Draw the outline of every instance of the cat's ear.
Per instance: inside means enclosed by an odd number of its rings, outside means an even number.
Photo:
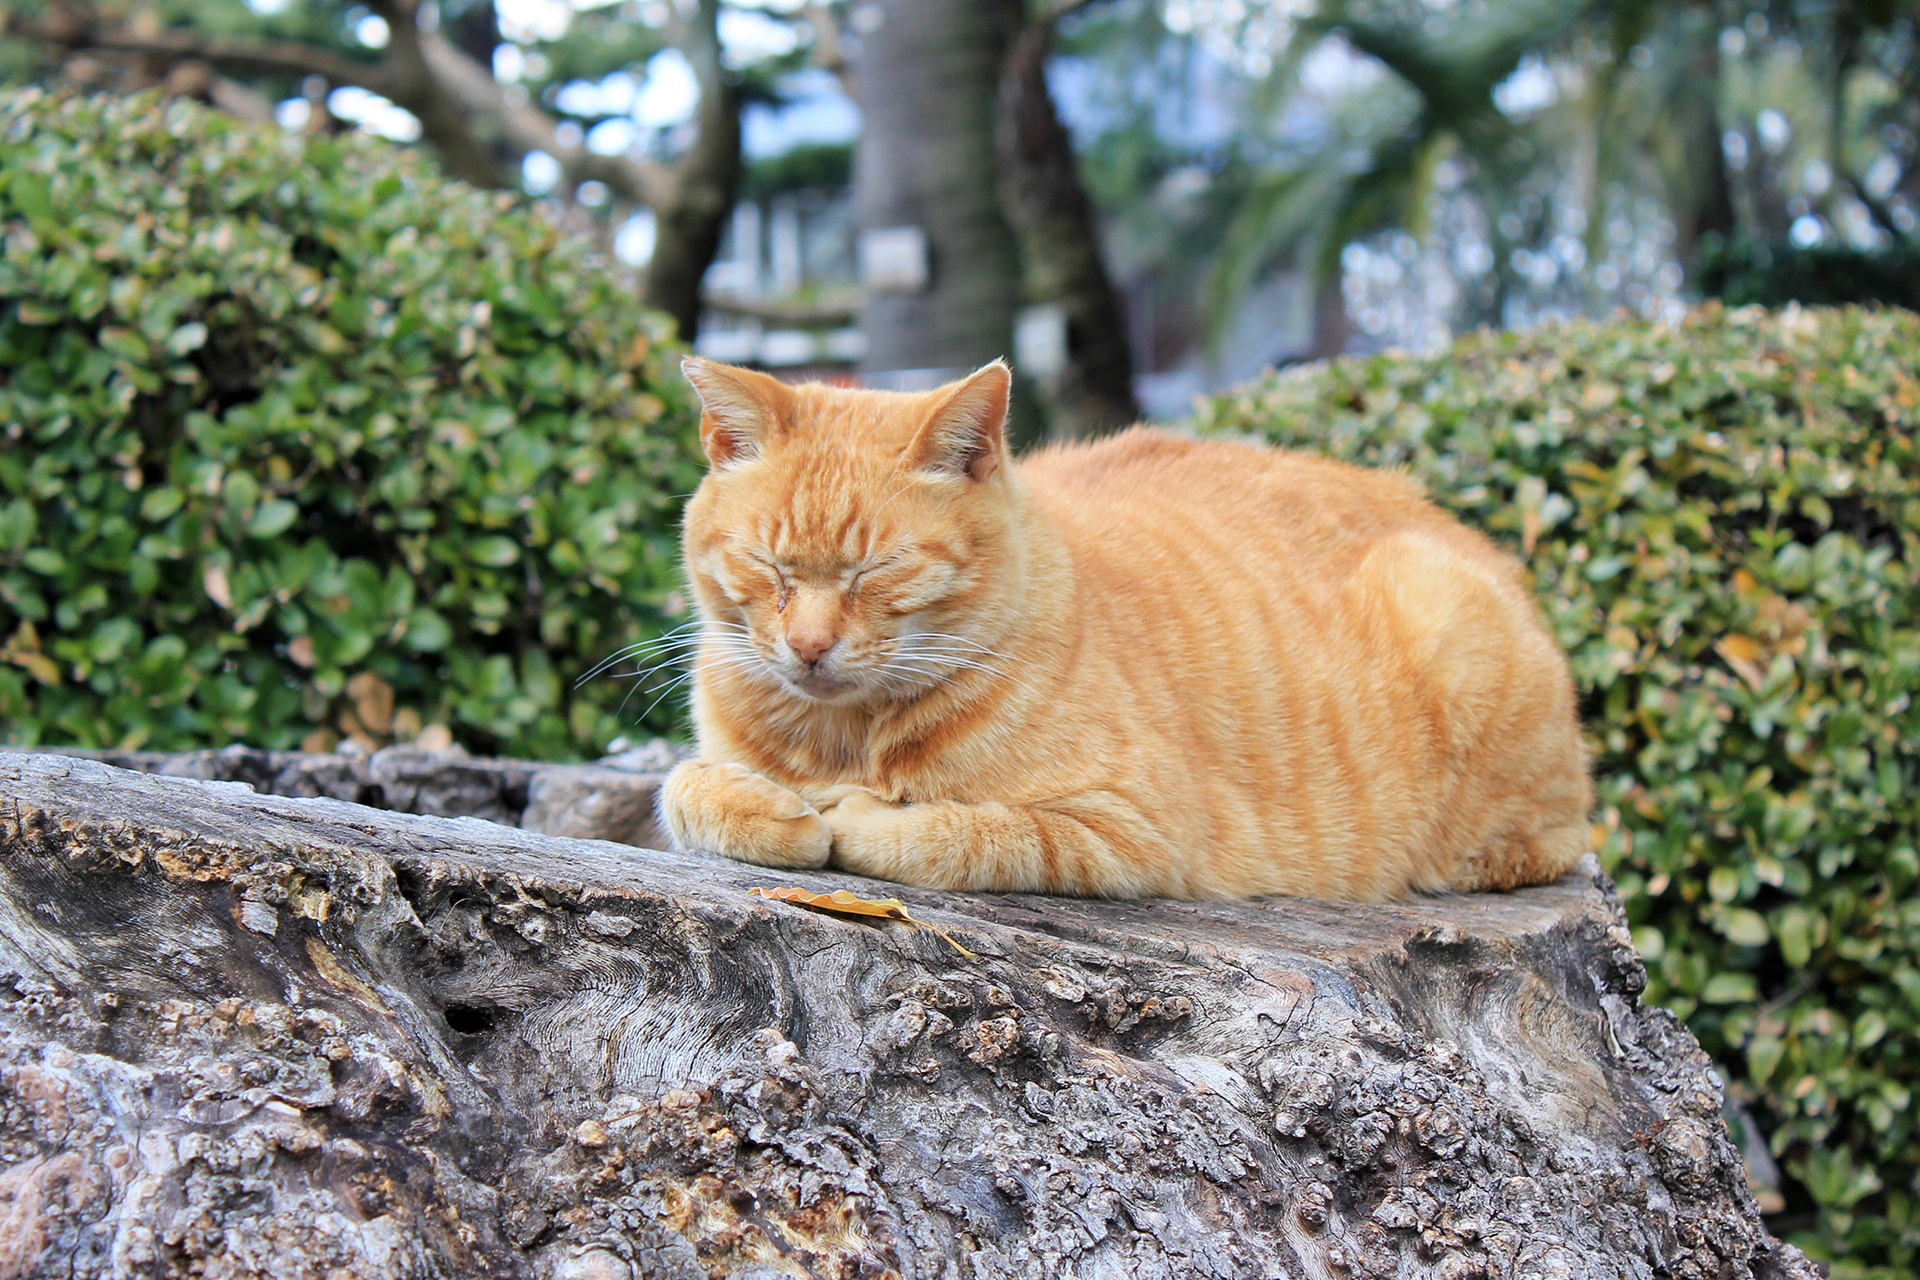
[[[725,467],[757,457],[767,440],[783,427],[791,401],[789,390],[776,379],[758,372],[690,355],[681,361],[682,372],[699,394],[702,404],[700,431],[702,447],[713,467]]]
[[[1004,461],[1006,449],[1004,433],[1010,394],[1010,372],[1004,361],[996,360],[959,382],[942,389],[942,397],[909,448],[909,458],[920,468],[963,475],[978,483],[987,480]]]

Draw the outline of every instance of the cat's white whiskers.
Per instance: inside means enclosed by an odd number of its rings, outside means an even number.
[[[873,680],[886,693],[892,696],[917,693],[930,686],[917,684],[903,677],[883,669],[876,669],[870,673]]]
[[[706,623],[698,618],[668,630],[653,638],[632,643],[615,651],[575,680],[576,689],[628,658],[653,649],[667,650],[700,643],[704,637],[700,632],[710,626],[735,627],[739,624],[721,623]]]
[[[942,632],[913,632],[898,638],[902,641],[941,641],[962,646],[970,650],[996,659],[1027,664],[1029,660],[1018,658],[962,635]],[[917,652],[934,652],[934,646],[915,643],[913,649]]]
[[[644,721],[647,715],[672,693],[693,679],[693,672],[688,672],[666,685],[637,717],[635,721]],[[624,709],[625,698],[620,706]]]
[[[612,653],[576,679],[574,687],[578,688],[620,662],[646,650],[654,645],[657,641],[642,641],[622,648]]]
[[[694,635],[648,643],[642,646],[630,646],[596,668],[596,673],[606,667],[629,657],[639,656],[639,649],[649,649],[660,655],[658,661],[650,663],[648,669],[654,669],[671,662],[679,661],[688,655],[710,646],[717,646],[723,650],[746,645],[746,637],[722,635]]]
[[[766,663],[759,654],[750,650],[745,652],[728,652],[695,664],[660,687],[658,693],[636,719],[642,721],[666,698],[706,671],[742,670],[752,674],[767,675]],[[617,718],[634,693],[648,685],[644,678],[668,664],[663,662],[641,673],[616,711]]]
[[[962,654],[910,651],[891,656],[885,664],[887,668],[915,677],[923,688],[935,688],[943,679],[961,671],[979,671],[1020,686],[1033,692],[1038,692],[1030,682],[1009,671]]]
[[[704,671],[732,669],[749,670],[764,669],[764,660],[750,645],[750,630],[745,625],[718,620],[694,619],[657,637],[621,648],[580,678],[576,685],[606,672],[626,659],[647,655],[654,659],[631,671],[612,671],[611,678],[632,679],[634,683],[614,712],[619,717],[637,691],[657,688],[657,694],[637,718],[642,721],[665,699]],[[654,679],[662,670],[679,666],[704,653],[711,655],[659,686]]]

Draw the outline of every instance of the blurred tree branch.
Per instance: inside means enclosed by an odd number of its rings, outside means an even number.
[[[813,64],[833,74],[849,97],[859,101],[858,85],[852,57],[847,50],[837,15],[829,5],[820,3],[807,3],[800,9],[800,15],[812,31],[814,38],[811,60]]]
[[[357,86],[390,98],[398,88],[385,65],[358,62],[302,42],[211,37],[175,28],[143,33],[129,27],[109,28],[91,15],[63,9],[38,18],[9,9],[0,10],[0,35],[35,41],[77,52],[96,52],[150,56],[171,60],[191,59],[214,64],[303,75],[315,73],[339,84]]]

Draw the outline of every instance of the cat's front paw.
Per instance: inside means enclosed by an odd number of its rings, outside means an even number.
[[[816,868],[826,865],[832,846],[832,832],[820,812],[791,790],[739,764],[687,761],[674,768],[662,789],[662,813],[677,845],[683,849],[705,851],[764,866]]]

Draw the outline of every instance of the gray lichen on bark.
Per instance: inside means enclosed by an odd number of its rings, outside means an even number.
[[[0,1274],[22,1275],[525,1276],[1169,1276],[1812,1276],[1805,1259],[1766,1234],[1720,1120],[1720,1087],[1698,1046],[1672,1016],[1637,1001],[1645,978],[1608,885],[1595,870],[1540,889],[1372,906],[1299,901],[1119,903],[932,893],[535,834],[490,822],[394,814],[336,800],[267,797],[240,785],[145,776],[70,757],[0,755]],[[898,896],[977,955],[905,923],[846,920],[747,895],[773,883]]]

